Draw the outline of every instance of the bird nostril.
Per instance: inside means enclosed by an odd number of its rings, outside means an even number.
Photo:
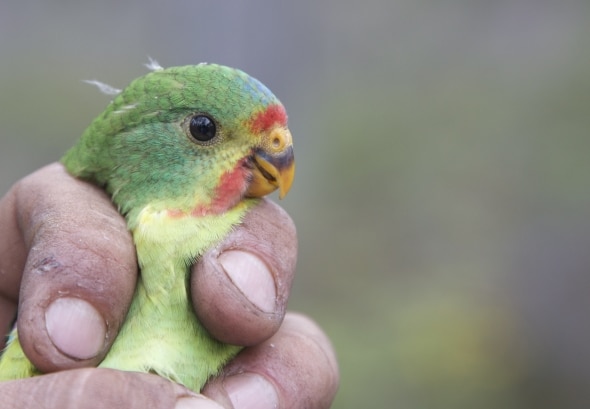
[[[273,152],[276,153],[282,152],[285,148],[291,144],[291,136],[287,128],[280,128],[276,127],[278,128],[273,129],[267,137],[266,141],[268,149]]]

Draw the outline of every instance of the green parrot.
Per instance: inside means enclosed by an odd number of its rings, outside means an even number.
[[[214,64],[201,64],[164,69],[154,64],[152,72],[131,82],[88,127],[77,143],[61,160],[69,174],[103,187],[125,218],[135,244],[140,273],[132,302],[126,318],[109,352],[99,366],[122,370],[155,373],[198,392],[209,378],[239,351],[240,347],[219,342],[210,335],[195,316],[188,289],[191,266],[206,250],[222,240],[241,220],[260,198],[278,189],[280,199],[290,190],[294,175],[294,160],[291,134],[287,126],[287,116],[283,105],[262,83],[239,70]],[[7,347],[0,361],[0,380],[16,379],[33,376],[40,373],[24,355],[15,329],[10,335]]]

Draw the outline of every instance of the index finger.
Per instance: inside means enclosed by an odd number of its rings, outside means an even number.
[[[103,358],[124,319],[134,289],[137,271],[134,247],[124,221],[103,191],[96,187],[71,177],[60,164],[52,164],[19,181],[0,202],[0,226],[2,233],[0,240],[0,299],[5,307],[0,317],[0,329],[6,328],[18,302],[18,322],[19,336],[23,349],[34,365],[44,372],[75,367],[96,365]]]

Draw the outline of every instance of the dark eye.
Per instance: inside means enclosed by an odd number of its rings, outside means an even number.
[[[216,127],[215,123],[211,118],[206,115],[200,114],[194,116],[190,119],[189,128],[191,134],[196,140],[201,142],[205,142],[209,141],[215,137],[216,133]]]

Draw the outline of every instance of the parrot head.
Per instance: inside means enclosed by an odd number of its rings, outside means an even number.
[[[199,65],[158,69],[135,80],[117,96],[100,116],[96,118],[77,143],[63,158],[64,165],[74,175],[91,181],[105,188],[124,215],[148,205],[152,208],[177,214],[205,215],[222,213],[234,206],[246,197],[261,197],[278,189],[281,198],[287,194],[293,181],[294,167],[292,140],[287,124],[287,116],[283,105],[262,83],[239,70],[214,64]]]

